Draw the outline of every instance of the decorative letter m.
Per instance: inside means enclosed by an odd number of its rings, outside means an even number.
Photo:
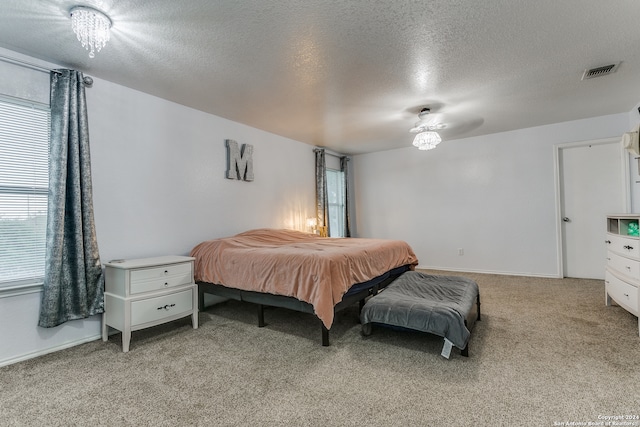
[[[252,158],[253,146],[248,144],[243,144],[242,149],[240,149],[237,142],[233,140],[226,140],[228,159],[227,179],[232,179],[248,181],[253,181],[254,177],[253,172],[253,163]]]

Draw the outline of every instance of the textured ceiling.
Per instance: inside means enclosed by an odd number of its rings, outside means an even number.
[[[1,0],[0,5],[0,46],[54,63],[204,111],[303,142],[353,154],[410,146],[413,136],[407,131],[415,124],[420,108],[428,105],[446,127],[440,132],[445,140],[629,111],[639,102],[640,62],[640,2],[636,0],[538,0],[534,1],[490,0],[381,1],[377,0],[188,0]],[[95,6],[108,14],[113,22],[111,42],[91,60],[71,31],[68,11],[76,4]],[[617,72],[604,77],[581,81],[584,69],[623,61]]]

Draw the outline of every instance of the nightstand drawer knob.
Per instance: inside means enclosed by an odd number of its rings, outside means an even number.
[[[168,286],[168,282],[165,282],[164,285],[166,288]]]
[[[611,241],[609,240],[605,240],[606,245],[607,244],[611,244]]]
[[[169,310],[170,308],[175,306],[175,304],[167,304],[167,305],[160,307],[157,308],[157,310],[163,310],[161,309]]]

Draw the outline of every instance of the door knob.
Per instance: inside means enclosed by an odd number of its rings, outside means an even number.
[[[563,216],[562,221],[566,222],[570,222],[571,221],[570,218],[566,217],[564,217]]]

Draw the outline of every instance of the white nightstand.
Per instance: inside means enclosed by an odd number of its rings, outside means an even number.
[[[188,316],[192,316],[192,325],[195,330],[198,326],[197,286],[194,282],[194,258],[183,256],[164,256],[155,258],[135,259],[109,262],[105,264],[105,308],[102,325],[102,341],[108,341],[108,325],[121,331],[123,352],[128,352],[132,331],[157,325]]]

